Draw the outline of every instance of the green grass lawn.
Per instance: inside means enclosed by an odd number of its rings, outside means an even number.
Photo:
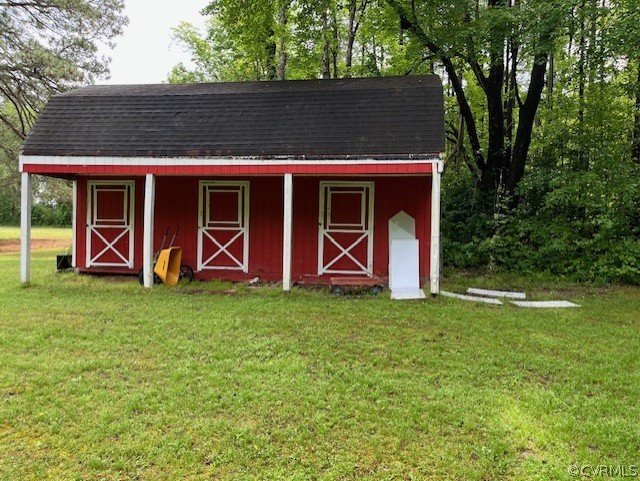
[[[33,227],[32,230],[31,238],[37,240],[58,240],[71,242],[72,233],[70,228],[50,227]],[[0,240],[20,240],[20,227],[12,226],[0,226]]]
[[[387,297],[332,298],[327,292],[296,290],[288,297],[275,288],[220,290],[221,284],[197,283],[189,287],[142,289],[135,279],[124,282],[54,272],[56,251],[37,251],[33,257],[33,283],[26,288],[18,284],[18,254],[0,253],[0,480],[187,480],[368,479],[376,480],[435,479],[486,480],[570,479],[569,465],[640,466],[640,290],[636,288],[605,288],[553,285],[584,307],[560,310],[534,310],[480,305],[442,298],[418,302],[393,302]],[[465,279],[457,278],[449,286],[461,286]],[[522,281],[531,290],[538,284]],[[548,292],[537,286],[541,298]]]

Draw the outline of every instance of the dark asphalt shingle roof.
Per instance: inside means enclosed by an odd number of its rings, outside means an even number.
[[[142,156],[160,157],[169,156],[245,156],[268,157],[277,156],[308,157],[423,155],[444,152],[444,112],[441,80],[436,76],[408,76],[360,79],[160,85],[90,86],[52,97],[22,147],[23,155]]]

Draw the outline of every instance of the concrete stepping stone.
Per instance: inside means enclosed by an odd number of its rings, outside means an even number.
[[[474,296],[454,293],[446,291],[439,291],[442,296],[463,300],[490,304],[497,305],[502,305],[503,303],[499,300],[494,298]]]
[[[515,305],[520,307],[535,308],[559,308],[576,307],[580,307],[580,305],[564,300],[558,300],[556,301],[511,301],[511,303]]]
[[[467,288],[467,294],[492,297],[516,299],[526,299],[526,293],[522,292],[507,291],[499,290],[493,290],[474,288]]]

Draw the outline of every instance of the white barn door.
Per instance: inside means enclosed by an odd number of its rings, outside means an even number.
[[[198,270],[210,269],[227,270],[240,270],[248,273],[249,241],[249,181],[201,181],[199,185],[198,248]]]
[[[320,182],[319,232],[318,253],[318,275],[332,274],[373,275],[373,232],[374,182]]]
[[[86,267],[120,267],[133,268],[134,254],[134,181],[88,181]]]

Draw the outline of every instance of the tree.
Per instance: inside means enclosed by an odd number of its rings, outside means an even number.
[[[18,165],[15,161],[18,157],[18,152],[20,144],[20,139],[9,129],[0,125],[0,183],[4,186],[0,190],[0,225],[12,225],[17,223],[19,219],[20,191],[19,190],[20,183],[19,178]],[[17,121],[15,112],[11,105],[7,105],[2,110],[2,116],[13,121]]]
[[[524,173],[536,115],[542,96],[548,59],[554,48],[556,38],[562,33],[566,16],[565,3],[536,0],[494,0],[440,4],[408,2],[400,0],[386,0],[398,15],[402,24],[445,69],[448,79],[452,86],[466,130],[475,163],[480,174],[480,186],[485,193],[495,193],[502,189],[512,197]],[[467,97],[464,74],[467,70],[472,73],[473,79],[484,95],[488,120],[486,148],[482,145],[476,117]]]
[[[85,84],[107,75],[107,59],[97,58],[98,42],[108,42],[121,33],[126,18],[121,15],[123,0],[0,0],[0,101],[3,105],[7,103],[12,105],[17,115],[15,120],[0,113],[0,121],[20,138],[24,139],[43,104],[50,96],[81,84]]]
[[[352,75],[380,74],[380,70],[368,64],[372,55],[379,61],[380,46],[390,40],[387,30],[377,33],[381,26],[380,17],[389,17],[389,11],[378,16],[379,8],[372,9],[371,22],[366,13],[373,0],[350,0],[344,3],[333,0],[312,1],[308,0],[244,1],[214,0],[202,12],[210,17],[207,30],[204,35],[191,25],[184,23],[174,30],[175,39],[191,54],[196,68],[189,70],[183,65],[176,65],[169,77],[170,82],[250,80],[271,80],[348,77]],[[357,42],[358,35],[366,39],[364,43]],[[398,39],[394,32],[392,44]],[[373,37],[381,39],[378,43]]]
[[[253,80],[275,80],[278,76],[278,66],[281,61],[278,54],[278,43],[276,37],[278,18],[284,17],[282,23],[286,24],[286,14],[287,2],[283,0],[274,1],[260,0],[214,0],[206,7],[203,12],[214,17],[224,28],[225,32],[234,42],[234,48],[243,52],[253,68]]]
[[[208,29],[206,35],[202,35],[199,30],[187,22],[183,22],[173,31],[174,39],[184,47],[191,55],[195,68],[190,70],[182,64],[176,65],[169,74],[168,81],[172,83],[219,82],[228,81],[256,80],[256,68],[254,60],[240,52],[236,44],[222,24],[221,20],[215,16],[208,19]]]
[[[14,203],[13,210],[17,212],[18,174],[18,146],[26,137],[40,110],[51,96],[77,86],[89,83],[108,74],[108,58],[98,58],[98,44],[102,42],[108,44],[120,33],[127,20],[121,13],[123,8],[123,0],[0,0],[0,136],[2,143],[0,154],[0,179],[6,186],[4,198]],[[50,188],[59,188],[52,179]]]
[[[616,10],[610,30],[610,36],[612,45],[611,49],[613,53],[624,56],[626,63],[626,68],[628,72],[627,88],[634,100],[634,106],[631,148],[631,157],[635,163],[640,164],[640,0],[613,0],[613,6]]]

